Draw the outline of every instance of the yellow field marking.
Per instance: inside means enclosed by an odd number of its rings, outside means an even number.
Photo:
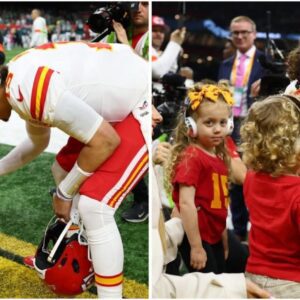
[[[37,275],[35,271],[7,259],[0,257],[0,298],[57,298],[57,295],[53,293],[45,286]],[[37,247],[32,244],[7,235],[3,233],[0,233],[0,248],[11,253],[24,257],[35,253]],[[142,284],[135,281],[124,278],[124,291],[123,293],[125,298],[148,298],[148,288],[146,284]],[[86,292],[78,296],[78,298],[96,298],[96,295]]]
[[[35,271],[28,268],[19,264],[4,258],[0,257],[0,298],[57,298],[58,296],[50,291],[37,275]],[[88,292],[83,293],[76,297],[78,298],[96,298],[96,295]]]
[[[23,241],[11,236],[9,236],[3,233],[0,233],[0,248],[7,251],[18,255],[23,257],[26,256],[30,255],[34,255],[37,248],[38,247],[30,243]]]

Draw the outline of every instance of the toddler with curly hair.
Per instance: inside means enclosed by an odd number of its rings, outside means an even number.
[[[264,100],[253,104],[241,129],[243,158],[244,162],[249,169],[244,182],[244,194],[250,217],[251,226],[249,238],[250,255],[247,262],[246,275],[253,281],[263,288],[269,291],[275,298],[299,298],[300,294],[300,163],[300,99],[287,95],[274,95]]]

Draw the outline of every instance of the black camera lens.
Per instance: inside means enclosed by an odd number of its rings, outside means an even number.
[[[111,28],[112,24],[112,19],[110,13],[105,8],[101,8],[97,10],[91,15],[90,16],[87,23],[92,31],[96,33],[100,33],[106,29],[107,28]]]
[[[126,28],[129,26],[130,22],[130,18],[128,8],[129,10],[128,5],[122,4],[124,3],[116,2],[118,3],[113,3],[107,6],[108,7],[103,7],[98,9],[91,15],[90,16],[87,22],[87,23],[92,31],[96,33],[101,33],[106,30],[108,29],[112,30],[112,20],[119,22]]]

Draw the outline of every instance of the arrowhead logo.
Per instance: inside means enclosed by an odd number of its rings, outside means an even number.
[[[18,86],[19,98],[17,98],[17,101],[22,102],[24,99],[23,95],[20,89],[20,86]]]

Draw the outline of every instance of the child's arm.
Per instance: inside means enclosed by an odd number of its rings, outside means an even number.
[[[227,260],[229,253],[228,238],[227,229],[225,228],[222,234],[222,240],[224,251],[224,256],[225,260]]]
[[[195,188],[192,186],[180,185],[179,192],[179,199],[180,213],[184,229],[187,235],[191,249],[190,258],[190,265],[195,269],[201,269],[205,267],[207,259],[206,253],[203,247],[198,224],[198,218],[197,209],[194,202],[195,194]]]
[[[228,151],[229,155],[231,159],[231,179],[234,183],[243,185],[244,180],[246,175],[247,169],[245,165],[241,159],[236,145],[232,138],[228,135],[225,140],[226,147]]]
[[[247,169],[245,165],[242,160],[238,157],[234,157],[236,158],[231,158],[231,176],[234,183],[242,185],[244,182],[246,176],[247,170]]]

